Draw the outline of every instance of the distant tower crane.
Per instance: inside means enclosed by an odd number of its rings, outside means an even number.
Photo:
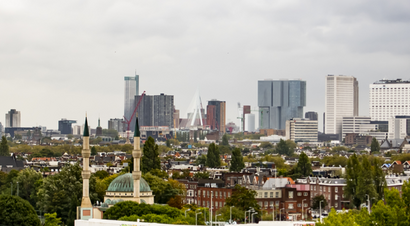
[[[135,108],[132,115],[131,115],[130,119],[127,119],[125,115],[123,116],[126,124],[127,124],[127,131],[126,129],[127,135],[127,139],[126,143],[128,144],[130,143],[129,139],[130,131],[130,126],[131,122],[134,117],[141,102],[141,101],[145,95],[145,91],[143,91]]]

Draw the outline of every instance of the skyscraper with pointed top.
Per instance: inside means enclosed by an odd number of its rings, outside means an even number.
[[[88,219],[92,218],[92,206],[91,201],[89,197],[89,181],[91,174],[91,172],[89,168],[89,159],[91,152],[89,146],[89,131],[87,117],[85,119],[85,124],[83,134],[83,151],[82,149],[83,167],[82,175],[83,183],[83,195],[81,203],[81,219]]]

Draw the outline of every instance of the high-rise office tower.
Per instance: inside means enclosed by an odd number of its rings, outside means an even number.
[[[242,130],[245,131],[248,131],[246,130],[245,130],[246,124],[246,117],[247,119],[246,115],[248,114],[251,114],[251,106],[249,105],[245,105],[243,106],[242,119]],[[254,127],[254,123],[253,121],[253,125]]]
[[[318,114],[317,112],[309,111],[311,112],[306,112],[305,114],[305,118],[312,120],[316,120],[317,122],[318,118]]]
[[[110,119],[108,122],[108,129],[113,129],[120,133],[123,132],[125,132],[126,128],[125,127],[126,125],[124,120],[122,119],[114,118],[116,119]]]
[[[370,116],[373,121],[387,121],[396,116],[401,115],[410,115],[410,81],[406,81],[399,79],[394,80],[381,80],[369,85],[370,95],[370,101],[369,108]]]
[[[74,120],[61,119],[59,122],[58,127],[58,131],[62,132],[60,133],[63,134],[73,134],[72,124],[77,122]]]
[[[11,109],[6,115],[6,127],[21,127],[21,115],[20,111],[16,111],[16,109]]]
[[[293,118],[303,118],[303,107],[306,106],[306,81],[298,80],[264,80],[262,81],[258,81],[258,101],[259,111],[260,129],[278,129],[282,130],[286,128],[286,120]]]
[[[130,119],[133,113],[135,106],[134,104],[135,100],[135,96],[139,95],[139,75],[134,75],[136,76],[125,76],[124,79],[125,83],[124,92],[124,115],[127,119],[128,120]],[[131,130],[132,132],[135,124],[135,116],[130,123],[132,129]]]
[[[342,134],[342,129],[343,117],[347,117],[358,116],[358,98],[359,94],[358,89],[358,82],[356,78],[352,76],[345,76],[341,75],[337,76],[331,75],[326,76],[325,89],[325,134]]]
[[[159,95],[145,95],[141,101],[137,111],[138,112],[139,124],[141,126],[167,126],[171,129],[175,128],[174,127],[174,95],[164,95],[163,93]],[[138,95],[135,99],[134,106],[136,106],[139,100],[140,96]],[[134,131],[135,123],[131,129]]]
[[[226,131],[226,103],[225,101],[211,100],[212,101],[208,101],[207,110],[207,125],[209,125],[211,130],[217,130],[221,133],[219,134],[224,134]]]

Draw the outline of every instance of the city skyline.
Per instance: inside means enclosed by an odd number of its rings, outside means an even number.
[[[16,109],[22,113],[21,126],[46,126],[51,129],[57,129],[60,118],[68,118],[81,121],[87,111],[90,127],[96,127],[99,115],[103,122],[123,116],[124,103],[123,76],[132,76],[135,72],[140,75],[140,90],[146,90],[148,95],[163,93],[174,95],[176,109],[181,109],[180,116],[186,116],[185,109],[196,89],[200,88],[202,100],[220,99],[226,101],[227,122],[238,122],[237,103],[257,107],[257,81],[265,79],[299,78],[307,82],[307,97],[305,110],[318,112],[320,125],[324,109],[324,77],[329,74],[342,74],[356,77],[359,82],[359,115],[369,115],[369,84],[382,79],[409,79],[410,46],[407,41],[410,34],[409,5],[408,1],[384,2],[363,1],[359,4],[348,2],[320,2],[309,1],[263,2],[191,2],[167,3],[154,1],[145,3],[95,2],[90,4],[81,2],[51,3],[38,4],[34,2],[0,2],[0,24],[5,32],[0,38],[0,59],[4,67],[0,67],[0,95],[4,97],[0,110],[4,115],[11,109]],[[81,101],[86,96],[90,101]],[[4,116],[0,121],[5,126]]]

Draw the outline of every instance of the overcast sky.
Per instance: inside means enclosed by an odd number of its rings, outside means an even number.
[[[265,79],[301,79],[307,81],[307,105],[304,111],[318,111],[321,121],[324,108],[324,91],[325,76],[329,74],[354,76],[359,80],[360,98],[360,115],[368,115],[368,88],[370,83],[383,78],[396,79],[410,79],[410,1],[359,1],[310,1],[306,0],[296,1],[287,0],[279,1],[220,1],[107,1],[103,0],[89,1],[24,1],[0,1],[0,115],[0,122],[5,123],[5,114],[11,109],[16,109],[22,113],[22,126],[46,126],[50,129],[58,129],[58,120],[65,118],[77,120],[82,124],[87,111],[91,126],[95,128],[99,115],[104,129],[109,118],[119,118],[123,116],[124,100],[124,76],[140,75],[140,89],[150,95],[162,93],[174,95],[176,109],[181,109],[183,117],[194,94],[199,88],[204,104],[211,99],[225,100],[227,104],[227,120],[237,122],[237,102],[257,108],[257,81]]]

